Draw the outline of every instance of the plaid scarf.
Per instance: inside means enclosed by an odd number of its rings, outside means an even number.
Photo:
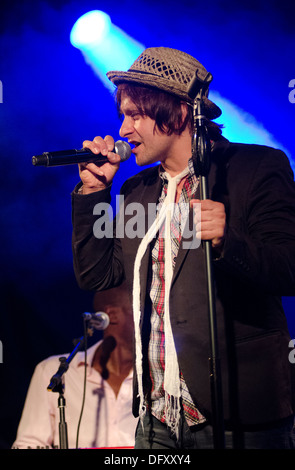
[[[154,243],[151,251],[152,265],[152,276],[150,292],[153,308],[151,314],[151,333],[149,343],[148,357],[150,368],[150,376],[152,384],[151,393],[151,411],[154,416],[164,423],[166,419],[165,412],[165,400],[163,390],[163,386],[165,363],[164,301],[165,293],[165,261],[163,227]],[[173,268],[177,257],[182,237],[184,236],[182,229],[188,218],[189,214],[189,202],[196,191],[198,186],[198,181],[194,173],[193,166],[189,160],[189,167],[190,171],[185,179],[179,200],[175,207],[174,215],[171,226],[171,236]],[[181,371],[180,369],[180,385],[182,405],[186,421],[189,426],[198,424],[205,421],[205,419],[194,404]],[[167,188],[168,182],[166,178],[166,173],[160,173],[163,183],[162,193],[159,199],[158,210],[160,210],[167,194]]]
[[[170,320],[169,301],[171,284],[173,273],[173,265],[171,245],[171,223],[173,216],[177,186],[181,179],[188,174],[189,170],[187,167],[183,172],[173,178],[167,174],[168,184],[167,195],[161,208],[154,222],[143,238],[139,246],[135,260],[134,267],[133,298],[133,305],[135,336],[136,358],[135,358],[138,386],[138,391],[140,400],[139,415],[141,423],[146,411],[146,407],[144,403],[143,385],[142,381],[143,377],[142,356],[142,346],[140,328],[141,313],[140,308],[140,268],[142,259],[149,245],[161,228],[163,223],[165,223],[165,290],[164,305],[165,359],[164,381],[165,401],[165,411],[166,423],[177,436],[180,416],[180,401],[181,397],[180,388],[180,375]]]

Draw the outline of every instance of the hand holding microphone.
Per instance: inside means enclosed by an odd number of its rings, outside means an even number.
[[[79,173],[81,180],[83,183],[83,194],[87,194],[105,189],[106,187],[110,185],[120,165],[120,156],[115,153],[114,150],[115,145],[114,140],[111,136],[106,136],[104,139],[99,136],[92,141],[83,141],[83,147],[88,149],[96,155],[100,154],[109,160],[101,166],[94,165],[96,163],[80,164],[79,167]]]
[[[119,168],[120,162],[128,160],[131,154],[131,149],[128,143],[123,141],[114,142],[114,139],[110,136],[106,136],[105,138],[97,137],[92,141],[83,141],[83,149],[79,150],[74,149],[66,151],[50,152],[46,152],[41,155],[32,157],[32,162],[34,166],[57,166],[73,164],[79,164],[79,172],[81,180],[83,184],[83,194],[86,194],[104,189],[110,184]]]

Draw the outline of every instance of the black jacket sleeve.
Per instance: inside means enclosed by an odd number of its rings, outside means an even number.
[[[115,230],[111,202],[110,188],[94,193],[87,195],[79,195],[76,187],[72,194],[72,222],[73,226],[72,243],[74,270],[79,287],[86,290],[101,290],[116,286],[121,284],[125,277],[121,251],[120,239],[116,239],[114,235]]]

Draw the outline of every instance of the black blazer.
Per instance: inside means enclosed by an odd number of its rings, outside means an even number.
[[[227,228],[223,253],[214,260],[218,340],[222,377],[222,389],[225,421],[230,424],[254,425],[272,422],[290,415],[294,412],[293,403],[292,380],[294,366],[288,360],[290,338],[280,296],[295,295],[295,188],[293,174],[288,160],[283,152],[262,146],[230,143],[225,139],[215,144],[211,157],[212,161],[209,177],[210,198],[225,203],[227,218]],[[180,248],[175,267],[171,289],[170,310],[172,328],[180,367],[192,397],[200,411],[210,420],[211,414],[211,399],[209,373],[209,360],[210,354],[207,286],[204,254],[202,245],[196,249]],[[100,212],[101,202],[110,203],[110,189],[81,197],[75,190],[72,195],[73,213],[73,243],[74,267],[78,283],[82,289],[102,290],[120,284],[125,277],[132,292],[134,260],[141,238],[137,237],[131,239],[124,235],[124,223],[131,223],[135,214],[125,215],[122,225],[116,225],[117,237],[96,238],[93,234],[93,226],[106,215]],[[132,203],[141,203],[145,211],[139,228],[145,232],[148,226],[147,207],[156,203],[161,191],[161,181],[158,175],[158,167],[151,167],[131,178],[123,185],[124,207]],[[149,313],[149,301],[146,291],[150,261],[148,249],[141,266],[142,311],[146,315],[141,324],[149,324],[144,321]],[[134,398],[134,414],[137,415],[138,402]],[[136,373],[134,397],[136,397]]]

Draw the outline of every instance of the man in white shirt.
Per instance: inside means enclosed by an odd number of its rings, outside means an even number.
[[[132,311],[125,285],[95,294],[94,307],[95,311],[103,311],[109,316],[110,322],[108,327],[104,331],[104,339],[87,350],[87,365],[85,403],[77,439],[78,424],[82,406],[85,368],[85,355],[83,351],[78,352],[70,362],[68,370],[63,376],[64,384],[64,397],[66,401],[65,416],[67,427],[69,448],[133,447],[137,419],[132,416],[132,348],[133,326]],[[34,448],[59,448],[59,423],[58,394],[47,390],[51,378],[56,372],[60,364],[60,355],[47,358],[36,366],[29,388],[13,448],[23,449]]]

